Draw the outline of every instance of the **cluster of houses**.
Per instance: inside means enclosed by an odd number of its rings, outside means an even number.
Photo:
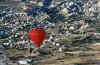
[[[40,12],[36,17],[31,15],[29,16],[27,12],[22,8],[9,8],[5,10],[0,13],[0,44],[4,46],[4,47],[8,49],[9,48],[23,49],[27,49],[31,47],[34,48],[35,48],[34,43],[30,40],[29,35],[29,33],[30,29],[35,28],[39,26],[42,28],[44,28],[46,30],[47,36],[40,48],[45,50],[49,52],[48,53],[58,52],[62,52],[68,47],[65,47],[66,42],[64,43],[59,42],[58,40],[62,40],[66,38],[66,35],[77,34],[85,34],[83,33],[88,31],[86,30],[89,26],[89,23],[88,23],[83,19],[77,21],[75,19],[73,23],[70,19],[72,18],[68,17],[74,14],[82,15],[84,18],[84,15],[87,16],[94,16],[98,15],[95,13],[99,13],[99,9],[100,7],[99,5],[100,1],[94,0],[96,1],[92,1],[92,0],[82,2],[80,1],[74,2],[76,1],[62,1],[60,0],[58,3],[58,0],[57,1],[47,0],[50,2],[48,3],[46,2],[45,4],[44,2],[37,0],[30,0],[30,2],[28,2],[28,0],[25,0],[26,1],[29,3],[33,4],[37,4],[37,6],[44,8],[49,7],[47,8],[52,8],[48,10],[58,9],[57,10],[57,11],[60,10],[58,14],[61,14],[65,16],[65,18],[70,18],[68,19],[72,22],[64,21],[59,21],[59,23],[51,22],[48,20],[46,20],[52,18],[52,17],[50,13],[48,16],[48,12],[44,13],[45,11]],[[15,62],[16,65],[16,62],[18,65],[22,64],[23,65],[29,65],[33,63],[33,64],[35,63],[34,60],[30,59],[32,60],[25,58],[27,59],[21,59]],[[100,33],[96,33],[93,35],[95,35],[99,38]],[[24,0],[17,0],[15,1],[23,1],[24,3]],[[96,17],[99,19],[99,16]],[[32,55],[34,56],[34,52]],[[0,54],[0,58],[2,58],[1,56]],[[10,65],[14,65],[14,64],[10,64]],[[53,12],[49,11],[50,12],[52,13]],[[83,10],[81,9],[84,8]],[[1,64],[1,60],[0,62]],[[4,65],[3,63],[2,65]]]

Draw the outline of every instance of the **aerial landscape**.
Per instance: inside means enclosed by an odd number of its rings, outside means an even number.
[[[100,0],[0,0],[0,65],[100,65]]]

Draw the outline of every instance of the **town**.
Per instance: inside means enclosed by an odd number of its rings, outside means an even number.
[[[99,59],[100,61],[100,54],[99,56],[100,50],[100,20],[100,4],[99,6],[100,1],[98,0],[0,0],[0,65],[98,65],[100,64]],[[46,32],[46,38],[41,45],[40,48],[37,48],[30,38],[29,35],[30,30],[38,27],[43,28]],[[30,54],[30,50],[32,47],[32,51]]]

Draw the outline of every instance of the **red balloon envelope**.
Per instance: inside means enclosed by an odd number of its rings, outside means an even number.
[[[34,42],[37,47],[41,47],[40,46],[45,39],[46,37],[46,33],[44,29],[40,28],[35,28],[37,29],[32,29],[30,32],[30,37],[33,42]]]

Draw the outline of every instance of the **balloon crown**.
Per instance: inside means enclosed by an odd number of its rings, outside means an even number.
[[[40,29],[44,29],[40,27],[36,27],[38,28],[33,28],[29,31],[35,30],[33,29],[39,30]]]

